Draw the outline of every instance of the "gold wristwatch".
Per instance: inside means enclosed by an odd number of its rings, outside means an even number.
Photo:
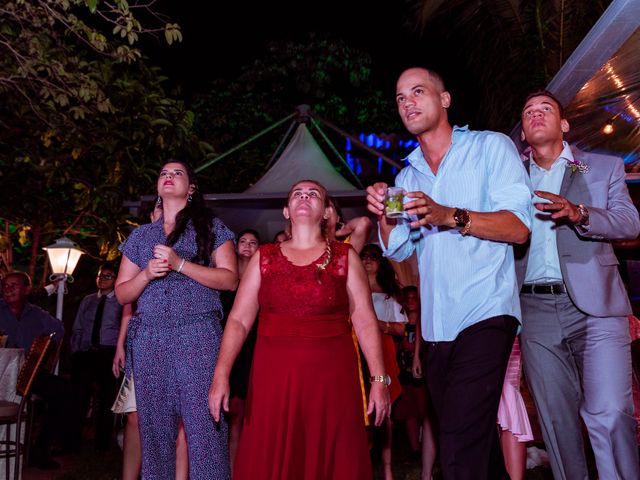
[[[462,235],[468,235],[471,225],[471,218],[469,210],[465,209],[456,208],[453,215],[453,218],[457,228],[459,228]]]

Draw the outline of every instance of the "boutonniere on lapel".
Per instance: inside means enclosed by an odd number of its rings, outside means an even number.
[[[579,173],[588,173],[590,169],[590,166],[576,159],[570,160],[566,159],[566,167],[571,169],[572,173],[578,172]]]

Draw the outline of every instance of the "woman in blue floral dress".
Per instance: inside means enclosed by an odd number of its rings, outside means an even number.
[[[142,447],[142,475],[144,479],[170,480],[175,478],[175,444],[179,421],[183,420],[188,442],[190,478],[199,479],[229,479],[227,427],[224,422],[214,423],[208,409],[207,396],[220,345],[222,309],[218,291],[236,289],[238,279],[232,232],[206,208],[193,170],[183,162],[171,160],[162,167],[157,183],[158,201],[162,204],[163,216],[155,222],[137,227],[120,248],[123,255],[116,287],[117,298],[121,304],[137,302],[137,311],[129,323],[127,365],[127,374],[135,371],[136,392]]]

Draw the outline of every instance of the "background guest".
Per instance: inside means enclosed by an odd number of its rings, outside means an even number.
[[[405,335],[400,338],[398,352],[398,362],[400,370],[399,378],[402,389],[402,394],[394,406],[393,411],[393,419],[404,421],[412,453],[416,454],[421,460],[422,465],[421,476],[422,480],[431,480],[436,456],[436,444],[431,419],[432,414],[425,381],[422,374],[420,341],[420,303],[418,289],[414,284],[402,288],[402,305],[408,321],[405,327]]]
[[[382,342],[385,370],[391,378],[391,383],[389,388],[392,405],[400,395],[402,390],[399,380],[400,371],[397,363],[394,336],[403,336],[407,319],[400,303],[401,288],[396,278],[394,269],[388,259],[383,257],[381,248],[375,244],[368,244],[362,250],[360,255],[368,280],[379,328],[382,334]],[[385,421],[385,434],[382,449],[382,460],[385,479],[389,480],[393,479],[391,466],[392,446],[392,422],[390,416]]]
[[[79,406],[76,401],[77,396],[69,382],[63,378],[46,371],[41,371],[34,381],[33,392],[44,400],[46,408],[41,430],[35,443],[35,449],[31,457],[34,465],[45,470],[56,469],[60,466],[51,456],[51,447],[55,437],[60,438],[64,451],[77,451],[80,446],[80,423]],[[6,348],[20,348],[27,352],[37,336],[55,334],[54,340],[56,344],[62,341],[64,334],[64,328],[61,322],[42,309],[28,302],[31,286],[31,280],[27,273],[20,272],[9,272],[3,276],[1,281],[3,297],[0,301],[0,329],[7,335]]]
[[[90,399],[95,390],[93,413],[95,420],[95,449],[101,451],[107,450],[112,442],[114,419],[110,407],[117,389],[116,379],[111,375],[112,360],[115,352],[122,313],[122,308],[115,297],[114,289],[116,276],[115,267],[109,263],[105,263],[100,266],[96,279],[97,292],[84,297],[79,306],[74,323],[70,342],[71,354],[71,380],[81,393],[81,413],[84,418],[89,407]]]
[[[276,243],[284,241],[289,239],[290,237],[288,230],[281,230],[275,234],[273,241],[273,243]]]
[[[518,337],[516,337],[507,367],[498,413],[498,424],[500,428],[500,440],[506,468],[511,480],[521,480],[525,477],[527,455],[526,450],[526,442],[533,440],[533,435],[524,400],[520,392],[521,372],[521,357]]]
[[[326,231],[330,241],[335,239],[351,244],[358,255],[367,242],[373,228],[373,224],[369,217],[365,216],[359,216],[347,221],[344,216],[338,202],[333,198],[329,199],[331,210],[326,225]]]
[[[364,216],[354,218],[345,223],[345,218],[337,202],[334,198],[329,197],[330,211],[324,228],[327,238],[332,241],[335,240],[350,244],[359,255],[370,235],[373,225],[371,221],[368,217]],[[365,424],[368,428],[370,424],[368,415],[366,415],[367,405],[367,385],[364,378],[365,377],[361,352],[355,332],[352,328],[352,337],[357,354],[359,376],[362,396],[363,410],[363,416],[365,420]],[[367,434],[371,435],[370,429]]]
[[[229,409],[230,418],[229,423],[230,434],[229,443],[230,462],[233,476],[233,466],[242,428],[249,377],[257,333],[257,322],[250,331],[234,363],[230,377],[231,395]],[[259,250],[260,238],[258,232],[252,229],[244,229],[238,235],[237,247],[238,275],[241,280],[252,256]],[[222,296],[223,305],[227,314],[231,310],[236,294],[229,291]]]

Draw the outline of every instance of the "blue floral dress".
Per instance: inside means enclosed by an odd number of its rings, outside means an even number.
[[[175,478],[175,442],[180,418],[184,424],[188,443],[190,479],[229,479],[229,465],[226,422],[214,423],[208,409],[208,392],[219,350],[222,333],[222,307],[218,291],[204,286],[182,274],[171,272],[165,277],[151,281],[137,300],[137,311],[130,321],[127,339],[127,374],[135,373],[135,388],[142,445],[142,475],[144,479],[169,480]],[[152,258],[154,245],[167,243],[161,220],[138,227],[120,247],[121,252],[142,270]],[[173,247],[178,255],[188,260],[196,256],[196,231],[190,222],[185,231]],[[234,235],[219,219],[213,218],[214,250],[226,241],[234,239]]]

